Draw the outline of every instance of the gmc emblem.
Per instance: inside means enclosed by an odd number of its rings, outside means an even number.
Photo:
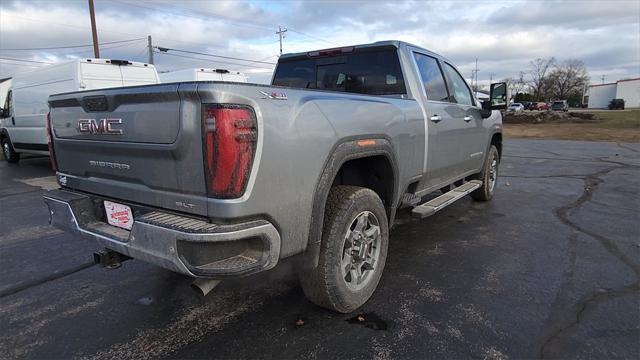
[[[123,130],[112,127],[115,125],[123,124],[122,119],[78,119],[77,129],[80,133],[91,134],[123,135]]]

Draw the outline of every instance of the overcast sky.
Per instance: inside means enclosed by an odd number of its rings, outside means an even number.
[[[601,83],[601,77],[606,75],[606,82],[640,76],[640,1],[494,1],[490,2],[362,1],[175,1],[95,0],[96,19],[100,44],[133,39],[140,40],[101,45],[101,57],[147,62],[146,35],[152,35],[155,46],[276,63],[279,51],[276,31],[279,25],[288,29],[283,44],[284,52],[295,52],[393,39],[404,40],[426,48],[451,59],[468,79],[477,57],[480,83],[487,82],[492,73],[494,79],[517,76],[520,71],[526,71],[530,60],[554,56],[561,61],[571,58],[583,60],[587,66],[593,83]],[[31,70],[46,63],[78,57],[93,57],[92,47],[83,47],[43,50],[15,50],[83,45],[92,44],[87,0],[18,1],[0,0],[0,78]],[[166,54],[155,54],[155,63],[159,71],[196,67],[210,67],[244,71],[254,82],[269,82],[273,65],[258,62],[254,63],[170,51]]]

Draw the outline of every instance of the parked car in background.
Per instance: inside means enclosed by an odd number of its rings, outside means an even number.
[[[196,81],[214,81],[237,82],[246,83],[248,79],[246,75],[240,72],[221,69],[197,68],[193,68],[189,69],[179,70],[158,74],[162,83]]]
[[[624,110],[625,106],[625,102],[624,99],[612,99],[609,104],[608,107],[609,110],[615,110],[619,109],[620,110]]]
[[[532,104],[532,102],[526,101],[522,101],[521,104],[523,105],[524,109],[525,110],[529,110]]]
[[[0,142],[2,146],[4,158],[7,162],[14,163],[19,161],[21,153],[30,153],[44,155],[50,154],[45,127],[47,115],[49,111],[48,97],[53,94],[95,89],[154,84],[159,83],[159,78],[154,65],[123,60],[99,59],[90,59],[85,58],[51,65],[26,73],[17,75],[11,80],[12,84],[10,89],[7,93],[0,118]],[[99,100],[93,104],[87,106],[100,106]]]
[[[567,101],[565,100],[557,100],[555,101],[554,101],[551,107],[551,110],[556,111],[561,111],[565,112],[568,111],[569,107]]]
[[[548,103],[544,102],[537,102],[535,106],[534,110],[545,111],[549,110],[550,109],[550,105]]]
[[[520,103],[513,103],[508,107],[507,111],[510,112],[519,112],[524,110],[524,106]]]

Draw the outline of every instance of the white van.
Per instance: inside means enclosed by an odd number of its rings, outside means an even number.
[[[154,65],[123,60],[97,59],[77,59],[72,61],[59,63],[40,68],[34,71],[14,76],[5,100],[0,106],[2,110],[0,115],[0,140],[5,160],[9,162],[19,162],[20,153],[30,153],[48,155],[48,148],[45,127],[47,114],[49,110],[48,97],[53,94],[95,89],[152,84],[156,84],[160,82]]]
[[[237,82],[246,83],[248,79],[242,72],[232,72],[228,70],[221,69],[189,68],[191,69],[178,70],[159,74],[160,78],[163,83],[174,82],[197,81],[214,81]]]

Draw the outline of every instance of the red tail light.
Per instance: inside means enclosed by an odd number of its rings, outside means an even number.
[[[50,156],[50,158],[53,170],[57,172],[57,165],[53,144],[53,133],[50,113],[47,113],[46,118],[46,123],[45,121],[46,127],[46,133],[48,148]]]
[[[249,107],[240,105],[224,104],[204,104],[202,117],[204,150],[204,157],[208,196],[216,198],[228,199],[241,197],[245,190],[251,169],[257,142],[257,122],[253,110]]]

